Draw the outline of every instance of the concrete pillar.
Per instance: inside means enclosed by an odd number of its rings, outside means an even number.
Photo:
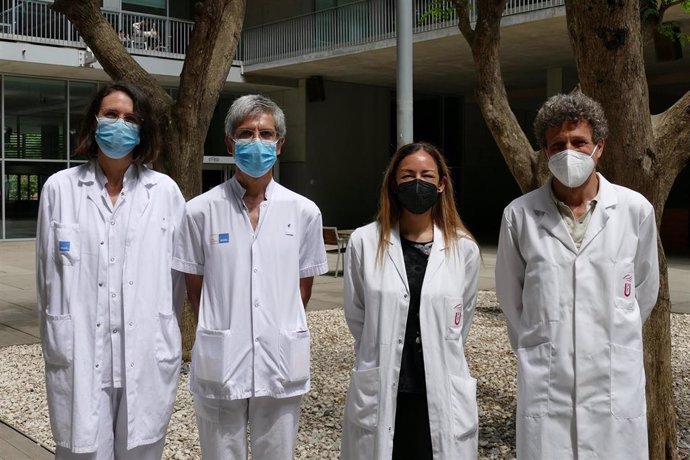
[[[396,25],[397,47],[397,143],[398,147],[413,141],[413,56],[412,33],[412,0],[397,0],[397,18]]]

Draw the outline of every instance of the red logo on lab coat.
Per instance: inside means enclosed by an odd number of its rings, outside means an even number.
[[[626,274],[624,277],[624,297],[628,297],[631,296],[633,275],[631,274]]]
[[[462,317],[462,304],[457,304],[454,308],[454,319],[453,319],[455,327],[459,327],[461,323]]]

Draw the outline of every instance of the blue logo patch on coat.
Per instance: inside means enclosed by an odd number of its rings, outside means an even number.
[[[217,244],[226,244],[230,242],[230,238],[229,233],[220,233],[216,234],[211,234],[210,237],[210,244],[214,245]]]
[[[70,250],[70,241],[59,241],[58,243],[58,247],[60,252],[69,252]]]

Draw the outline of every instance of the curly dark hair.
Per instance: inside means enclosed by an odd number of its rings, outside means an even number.
[[[546,131],[550,128],[560,126],[567,121],[576,123],[581,120],[585,120],[589,122],[592,128],[594,144],[608,136],[608,125],[601,103],[579,92],[568,94],[558,94],[551,97],[544,103],[538,112],[534,122],[534,132],[538,143],[541,148],[546,148]]]

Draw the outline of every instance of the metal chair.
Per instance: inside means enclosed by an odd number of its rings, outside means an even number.
[[[330,249],[326,248],[326,252],[332,254],[337,254],[336,265],[334,273],[334,277],[338,277],[339,265],[343,272],[344,256],[340,256],[345,252],[346,248],[345,241],[338,233],[337,227],[324,227],[323,228],[323,238],[325,246],[337,246]]]

